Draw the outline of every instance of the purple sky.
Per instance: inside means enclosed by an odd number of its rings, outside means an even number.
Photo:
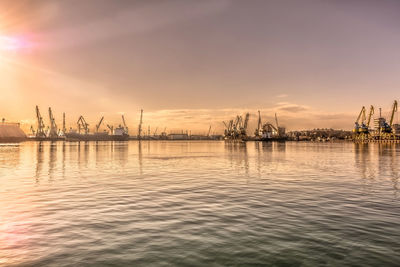
[[[217,129],[222,127],[220,122],[247,110],[255,114],[259,108],[268,120],[276,112],[288,129],[322,127],[351,128],[362,105],[382,107],[386,116],[393,100],[398,98],[400,77],[400,1],[341,0],[335,1],[310,0],[242,1],[217,0],[145,1],[72,0],[66,1],[4,1],[0,2],[0,36],[19,38],[32,44],[17,51],[0,50],[0,89],[4,96],[0,100],[2,116],[29,124],[34,118],[34,105],[39,104],[44,111],[51,105],[60,119],[63,110],[73,123],[80,114],[85,115],[93,126],[101,114],[116,122],[121,112],[125,113],[130,124],[136,125],[140,108],[145,110],[145,123],[161,127],[202,129],[207,130],[210,123]]]

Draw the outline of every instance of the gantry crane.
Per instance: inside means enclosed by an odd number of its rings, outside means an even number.
[[[77,122],[78,128],[78,133],[81,133],[81,130],[84,130],[84,133],[87,134],[89,133],[89,125],[85,120],[83,116],[81,115],[78,120]]]
[[[42,138],[46,138],[45,127],[42,116],[41,115],[38,106],[36,106],[36,110],[37,124],[36,137]]]

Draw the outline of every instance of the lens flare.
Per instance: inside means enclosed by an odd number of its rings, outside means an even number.
[[[17,51],[25,48],[29,46],[28,45],[27,41],[20,37],[6,36],[0,36],[0,50],[7,51]]]

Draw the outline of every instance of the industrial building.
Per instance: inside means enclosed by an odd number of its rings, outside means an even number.
[[[26,140],[27,136],[26,135],[20,127],[20,123],[15,123],[5,122],[5,118],[4,120],[3,118],[0,124],[0,143],[9,143],[20,142]]]

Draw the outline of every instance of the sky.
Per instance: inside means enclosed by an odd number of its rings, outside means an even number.
[[[400,74],[400,2],[383,0],[329,0],[250,0],[184,0],[140,1],[76,0],[62,1],[40,0],[0,0],[0,116],[10,121],[21,121],[25,130],[35,123],[35,105],[39,105],[46,124],[48,106],[52,107],[59,125],[65,111],[68,126],[74,127],[79,115],[83,115],[93,128],[102,115],[108,123],[120,124],[120,114],[125,114],[128,125],[135,132],[139,121],[140,109],[144,109],[144,127],[151,126],[152,131],[167,127],[167,131],[190,130],[194,133],[207,133],[210,124],[216,132],[223,130],[222,121],[232,119],[238,114],[251,113],[251,126],[255,126],[257,110],[261,111],[263,122],[272,121],[276,111],[280,123],[289,129],[336,128],[351,129],[362,106],[382,107],[382,115],[387,116],[393,101],[399,97]]]

